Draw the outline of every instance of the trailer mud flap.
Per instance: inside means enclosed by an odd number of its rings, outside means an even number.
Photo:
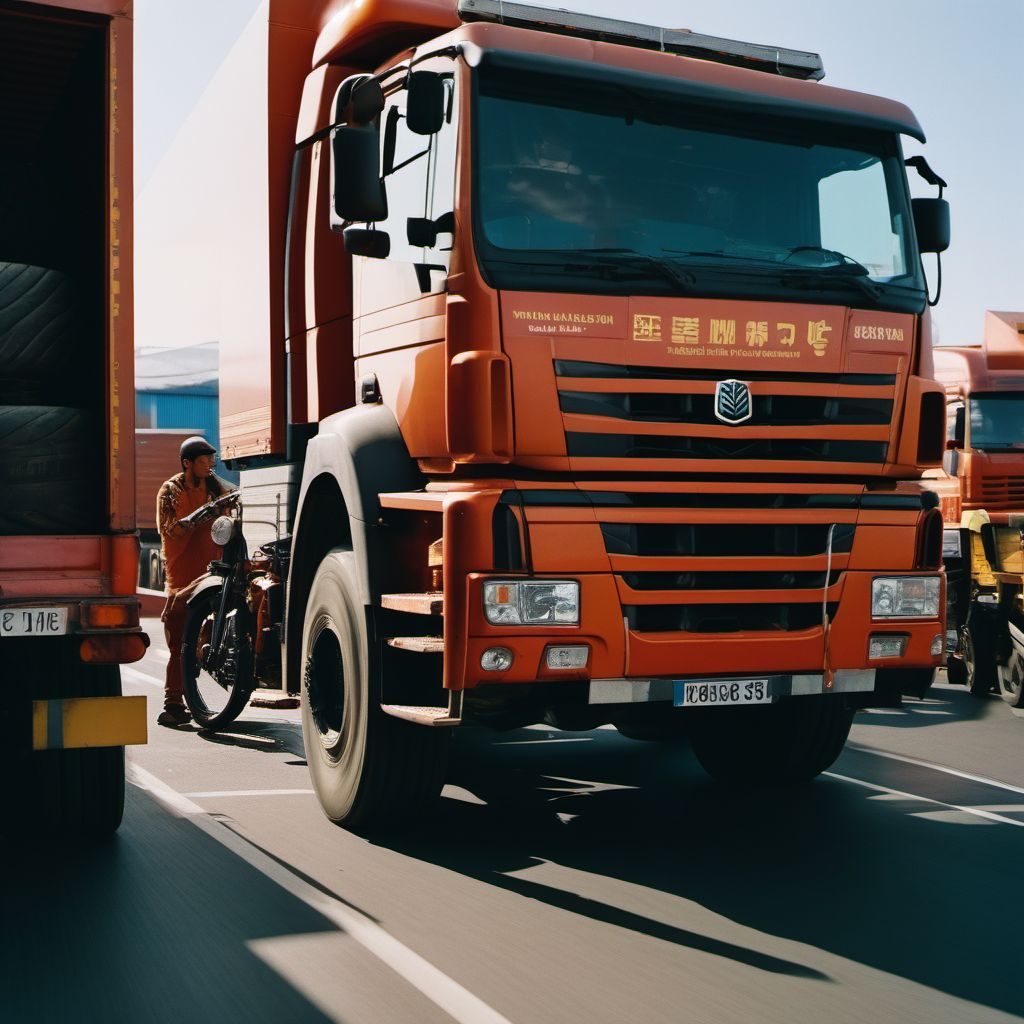
[[[111,696],[72,698],[34,701],[32,720],[32,750],[102,747],[142,744],[147,742],[146,696]]]

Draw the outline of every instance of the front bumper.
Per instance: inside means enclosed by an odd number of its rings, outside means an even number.
[[[494,490],[449,496],[445,512],[445,685],[450,689],[470,689],[480,684],[615,680],[659,686],[684,678],[778,677],[778,693],[837,692],[837,684],[872,690],[875,670],[929,668],[943,664],[943,654],[932,655],[936,637],[945,635],[944,614],[928,619],[872,621],[870,613],[871,581],[878,576],[929,573],[913,565],[924,505],[914,488],[885,492],[881,498],[853,485],[785,485],[761,484],[635,485],[629,493],[576,483],[553,490]],[[526,576],[530,568],[535,576],[579,580],[581,613],[579,626],[514,627],[490,625],[483,614],[483,583],[487,578]],[[499,519],[529,533],[521,544],[524,565],[494,565]],[[545,667],[548,646],[585,643],[591,653],[582,669],[555,670]],[[870,659],[870,636],[897,635],[907,640],[901,658]],[[485,672],[479,663],[488,647],[504,647],[513,652],[513,664],[504,672]]]

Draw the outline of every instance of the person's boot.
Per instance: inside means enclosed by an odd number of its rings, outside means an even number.
[[[157,724],[169,727],[179,727],[191,723],[191,715],[184,705],[180,704],[168,704],[158,717]]]

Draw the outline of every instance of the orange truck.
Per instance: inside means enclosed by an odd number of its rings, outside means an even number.
[[[949,681],[964,684],[977,696],[996,690],[1011,706],[1024,707],[1024,566],[1021,531],[1024,526],[1024,312],[987,312],[982,345],[934,349],[935,372],[947,395],[947,454],[943,471],[935,481],[945,522],[944,549],[948,581]]]
[[[213,310],[200,334],[221,340],[221,454],[265,505],[274,488],[290,510],[291,563],[282,633],[286,688],[301,695],[306,752],[316,792],[330,819],[359,829],[421,807],[440,790],[452,726],[590,728],[610,723],[631,738],[687,736],[711,775],[748,782],[804,780],[828,767],[844,745],[854,710],[925,690],[945,653],[941,514],[921,472],[942,463],[946,397],[932,376],[928,299],[919,254],[948,245],[948,207],[943,199],[911,199],[900,137],[924,138],[915,116],[899,103],[824,86],[817,55],[494,0],[363,0],[353,3],[270,0],[244,28],[163,163],[164,186],[151,197],[171,259],[160,270],[182,322]]]
[[[17,819],[30,826],[84,833],[110,833],[121,823],[124,793],[124,744],[146,742],[145,698],[121,696],[119,665],[142,658],[149,640],[140,630],[136,586],[138,552],[133,488],[132,197],[131,12],[126,0],[71,0],[29,3],[0,1],[0,64],[4,69],[0,111],[0,586],[0,642],[4,683],[0,760],[17,806]]]

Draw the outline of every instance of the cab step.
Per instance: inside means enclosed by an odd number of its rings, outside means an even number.
[[[443,636],[415,636],[413,637],[394,637],[387,640],[388,645],[394,648],[409,651],[432,654],[442,654],[445,648]]]
[[[433,616],[443,615],[443,594],[439,592],[424,593],[386,594],[381,595],[381,604],[383,608],[403,612]]]
[[[432,725],[449,726],[462,724],[462,693],[452,693],[450,708],[417,708],[412,705],[381,705],[381,711],[393,718],[400,718],[418,725]]]

